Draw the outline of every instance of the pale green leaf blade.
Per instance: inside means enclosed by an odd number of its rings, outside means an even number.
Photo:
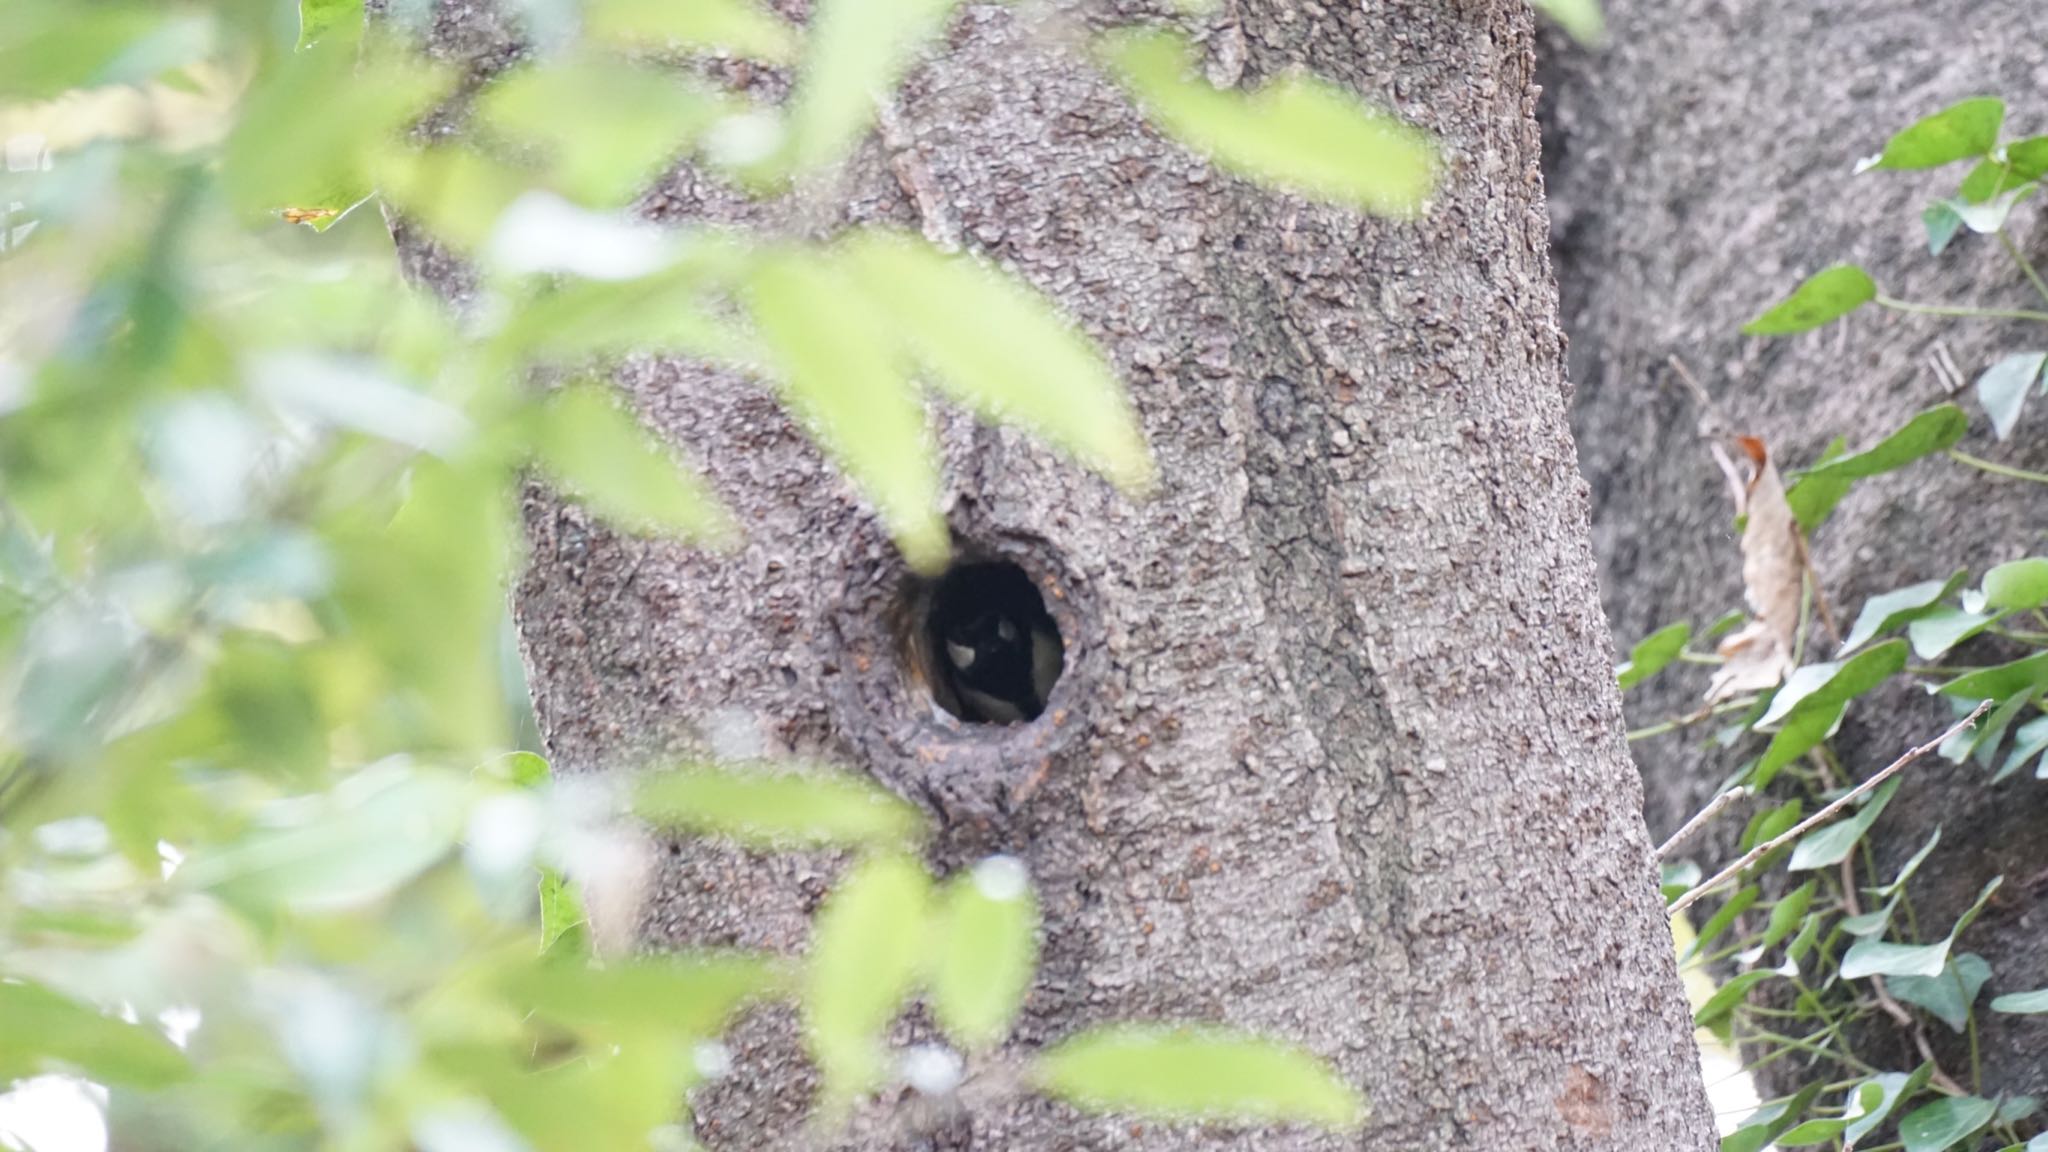
[[[1975,953],[1964,953],[1952,957],[1942,971],[1934,976],[1899,976],[1888,981],[1887,989],[1895,998],[1927,1010],[1959,1033],[1965,1032],[1970,1016],[1970,1007],[1991,975],[1990,965]]]
[[[1942,1098],[1914,1110],[1899,1122],[1899,1135],[1906,1152],[1942,1152],[1959,1144],[1991,1122],[1998,1108],[1994,1101],[1973,1096]]]
[[[1888,1117],[1900,1101],[1913,1095],[1925,1082],[1932,1070],[1924,1067],[1913,1075],[1894,1073],[1884,1073],[1871,1077],[1857,1091],[1857,1108],[1845,1133],[1847,1139],[1858,1143]],[[1873,1087],[1877,1090],[1876,1098],[1871,1097]]]
[[[672,460],[631,415],[614,403],[604,388],[592,385],[571,385],[550,396],[533,427],[537,459],[556,482],[603,517],[630,531],[677,534],[711,544],[729,543],[735,532],[732,521],[708,486]]]
[[[1966,100],[1922,119],[1891,137],[1880,155],[1857,166],[1859,171],[1875,168],[1901,170],[1939,167],[1961,160],[1988,155],[1995,146],[2005,110],[2003,100],[1985,97]]]
[[[941,388],[987,418],[1020,424],[1047,438],[1127,489],[1142,489],[1151,481],[1154,470],[1136,419],[1112,368],[1087,338],[1065,323],[1050,303],[1010,277],[967,257],[949,257],[909,236],[873,231],[855,236],[843,249],[849,270],[892,317],[903,338],[936,373]]]
[[[942,32],[958,0],[821,0],[813,9],[807,48],[789,123],[790,145],[797,174],[817,173],[838,164],[852,149],[874,119],[877,99],[887,99],[916,56]]]
[[[764,259],[746,283],[745,299],[775,360],[785,395],[828,451],[871,498],[912,566],[930,571],[943,564],[950,547],[948,532],[938,513],[939,483],[923,402],[907,377],[905,359],[890,322],[852,276],[812,254],[786,253]]]
[[[1752,335],[1777,335],[1795,333],[1820,327],[1877,298],[1877,285],[1864,270],[1853,265],[1838,264],[1816,274],[1800,284],[1793,293],[1744,326],[1741,332]]]
[[[1900,781],[1895,778],[1867,796],[1861,809],[1852,817],[1808,833],[1798,841],[1787,865],[1788,871],[1814,870],[1835,865],[1844,859],[1874,823],[1896,791]]]
[[[1029,1079],[1040,1091],[1090,1111],[1111,1111],[1164,1118],[1309,1123],[1333,1129],[1352,1129],[1363,1123],[1368,1108],[1358,1091],[1338,1078],[1332,1067],[1300,1047],[1244,1034],[1205,1029],[1118,1025],[1088,1031],[1056,1044],[1040,1054],[1029,1069]]]
[[[1925,581],[1872,597],[1865,602],[1839,652],[1842,656],[1851,653],[1879,635],[1907,624],[1930,613],[1962,583],[1966,573],[1958,569],[1949,579]]]
[[[1907,625],[1907,637],[1915,655],[1924,660],[1936,659],[1963,641],[1981,632],[1995,621],[1995,616],[1971,612],[1951,605],[1938,605]]]
[[[922,828],[916,809],[870,781],[842,773],[777,771],[756,767],[696,765],[647,775],[635,783],[634,814],[660,827],[726,837],[758,846],[899,844],[915,838]]]
[[[2026,401],[2048,365],[2048,352],[2021,352],[2006,356],[1984,371],[1975,382],[1976,397],[1991,419],[1996,437],[2002,441],[2010,437]]]
[[[813,1050],[823,1074],[825,1110],[832,1113],[875,1084],[882,1068],[880,1040],[915,984],[926,925],[931,883],[921,865],[904,857],[891,855],[871,859],[855,867],[828,900],[818,916],[803,1004]]]
[[[2031,557],[1995,566],[1985,574],[1981,585],[1985,608],[2010,611],[2026,610],[2048,605],[2048,558]]]
[[[1036,900],[1023,864],[1005,855],[984,860],[970,872],[953,878],[942,893],[937,918],[937,950],[930,976],[930,1003],[934,1015],[949,1037],[970,1050],[988,1049],[1001,1042],[1010,1030],[1027,991],[1035,965],[1039,921]]]
[[[730,99],[679,79],[673,73],[588,53],[513,72],[487,89],[479,100],[478,113],[495,132],[536,145],[549,161],[549,184],[573,201],[594,207],[616,207],[628,203],[648,185],[676,155],[687,152],[711,126],[735,108]]]
[[[360,31],[364,18],[363,0],[299,0],[300,31],[296,47],[302,50],[317,42],[331,30],[338,31],[346,38]]]
[[[519,1005],[538,1016],[571,1027],[638,1033],[651,1025],[692,1038],[715,1038],[741,1005],[783,990],[785,981],[769,957],[739,952],[702,952],[618,960],[601,967],[557,962],[538,963],[507,974],[505,988]]]
[[[1941,971],[1948,958],[1950,943],[1947,939],[1926,945],[1906,945],[1871,939],[1861,939],[1843,955],[1839,971],[1843,979],[1861,979],[1876,975],[1891,977],[1906,976],[1933,976]]]
[[[1637,643],[1631,650],[1629,659],[1615,670],[1619,688],[1625,691],[1657,674],[1679,657],[1692,635],[1689,622],[1680,621],[1658,630]]]
[[[1605,43],[1606,35],[1604,14],[1599,0],[1534,0],[1535,7],[1566,31],[1580,46],[1597,47]]]
[[[105,1083],[143,1088],[159,1088],[184,1078],[192,1072],[184,1053],[154,1029],[107,1015],[38,984],[10,980],[0,981],[0,1086],[41,1072],[73,1070]]]
[[[1990,1007],[1993,1011],[2009,1014],[2039,1014],[2048,1013],[2048,988],[2026,992],[2008,994],[1994,998],[1990,1003]]]
[[[2048,651],[2036,655],[1960,676],[1940,686],[1939,692],[1966,700],[2006,699],[2020,692],[2048,686]]]
[[[783,65],[795,61],[800,43],[798,31],[766,7],[747,0],[591,0],[584,8],[584,32],[598,41],[621,47],[722,52]]]
[[[1107,36],[1102,45],[1113,70],[1153,120],[1168,135],[1228,171],[1312,197],[1387,216],[1419,215],[1435,184],[1439,164],[1436,145],[1425,133],[1367,105],[1343,88],[1311,76],[1286,74],[1249,93],[1213,89],[1193,70],[1193,54],[1182,38],[1163,32],[1127,30]]]

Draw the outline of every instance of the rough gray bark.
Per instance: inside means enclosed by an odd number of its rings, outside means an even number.
[[[1046,717],[1018,727],[969,729],[935,715],[898,666],[881,620],[903,572],[872,520],[758,383],[667,360],[634,361],[618,379],[642,418],[698,460],[746,525],[745,546],[725,557],[621,537],[540,490],[526,504],[533,559],[516,601],[536,704],[556,763],[577,770],[704,749],[816,756],[864,767],[934,813],[933,862],[951,868],[999,848],[1028,862],[1047,916],[1043,966],[1014,1043],[1027,1048],[1094,1022],[1145,1017],[1224,1022],[1288,1036],[1331,1058],[1376,1106],[1364,1138],[1091,1120],[1048,1102],[1003,1102],[970,1117],[976,1148],[1707,1148],[1713,1139],[1625,748],[1566,413],[1533,110],[1530,14],[1515,0],[1323,6],[1243,0],[1207,32],[1215,78],[1245,84],[1301,64],[1440,132],[1448,160],[1442,197],[1421,223],[1369,222],[1229,180],[1156,135],[1082,56],[1015,7],[971,6],[898,96],[888,145],[870,144],[848,174],[842,222],[890,221],[957,238],[1044,289],[1107,349],[1128,382],[1161,471],[1157,494],[1135,503],[1025,438],[941,416],[953,528],[965,548],[1018,561],[1049,590],[1069,651]],[[689,841],[669,849],[647,931],[656,944],[800,948],[833,860],[743,853]],[[698,1102],[699,1131],[713,1147],[755,1149],[789,1144],[812,1090],[788,1014],[765,1012],[732,1037],[738,1072]],[[683,170],[645,200],[653,218],[764,222],[776,215]],[[877,1101],[852,1147],[912,1147]]]
[[[1596,56],[1563,49],[1547,67],[1546,139],[1556,252],[1577,393],[1573,414],[1583,469],[1593,488],[1595,533],[1610,620],[1624,645],[1678,617],[1703,623],[1740,602],[1740,563],[1721,477],[1693,433],[1697,414],[1663,365],[1675,353],[1701,377],[1733,423],[1764,437],[1782,462],[1810,462],[1835,434],[1866,445],[1947,396],[1926,359],[1940,342],[1969,379],[2004,352],[2043,346],[2038,326],[1912,319],[1871,311],[1814,334],[1770,341],[1740,337],[1737,328],[1806,275],[1840,259],[1859,262],[1898,298],[2039,307],[2021,276],[1987,238],[1961,241],[1939,260],[1927,255],[1917,213],[1928,200],[1950,193],[1963,172],[1851,174],[1894,130],[1966,96],[2005,96],[2013,136],[2048,131],[2048,110],[2038,97],[2048,79],[2048,7],[1971,0],[1898,4],[1882,0],[1613,0],[1614,47]],[[2048,984],[2038,901],[2048,876],[2048,786],[2026,778],[1988,787],[1984,771],[1930,759],[1917,766],[1877,828],[1879,871],[1889,873],[1940,824],[1944,842],[1913,888],[1921,925],[1938,933],[1994,874],[2005,874],[2006,888],[1960,946],[1984,954],[1997,972],[1984,997]],[[2040,490],[1936,459],[1859,487],[1812,542],[1820,574],[1844,629],[1866,596],[1967,566],[1975,571],[2043,549]],[[1668,832],[1697,808],[1739,761],[1732,752],[1702,757],[1696,740],[1677,735],[1637,745],[1653,831]],[[1948,724],[1949,713],[1914,690],[1854,706],[1838,743],[1852,771],[1864,776]],[[2048,1032],[2023,1017],[1984,1016],[1986,1091],[2038,1091],[2048,1084]],[[1997,446],[1973,396],[1955,397],[1974,417],[1964,450],[2039,471],[2048,461],[2047,410],[2033,409],[2010,446]],[[1631,696],[1631,719],[1642,724],[1693,709],[1706,677],[1678,672]],[[1730,860],[1740,812],[1698,853],[1709,862]],[[2037,263],[2045,252],[2034,212],[2023,208],[2014,218]],[[1970,1066],[1944,1027],[1933,1026],[1950,1072]],[[1989,645],[1963,651],[1972,664],[2006,658]]]

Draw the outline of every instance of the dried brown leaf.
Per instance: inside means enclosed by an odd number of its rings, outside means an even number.
[[[1711,702],[1775,687],[1793,667],[1805,561],[1804,543],[1785,494],[1784,484],[1762,440],[1744,435],[1733,439],[1745,459],[1733,461],[1718,444],[1713,446],[1716,459],[1732,482],[1738,514],[1748,517],[1741,544],[1745,596],[1752,614],[1749,624],[1720,643],[1718,651],[1727,661],[1712,678],[1706,698]]]

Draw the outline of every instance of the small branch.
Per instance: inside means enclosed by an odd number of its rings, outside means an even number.
[[[1655,851],[1655,858],[1660,862],[1668,859],[1676,848],[1727,807],[1739,800],[1746,798],[1752,794],[1752,790],[1744,786],[1738,786],[1714,797],[1709,804],[1691,818]]]
[[[1973,725],[1989,708],[1993,702],[1985,699],[1970,713],[1932,741],[1911,749],[1882,770],[1784,833],[1752,849],[1737,861],[1679,897],[1667,910],[1667,916],[1675,916],[1704,896],[1771,852],[1833,818],[1857,798],[1884,783],[1920,757],[1937,748],[1953,735]]]

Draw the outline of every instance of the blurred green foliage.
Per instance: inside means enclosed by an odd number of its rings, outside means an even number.
[[[8,136],[0,221],[0,1080],[71,1072],[113,1088],[109,1113],[122,1149],[614,1149],[688,1146],[687,1092],[732,1062],[716,1041],[733,1013],[764,998],[799,1002],[824,1079],[820,1122],[899,1072],[929,1093],[951,1090],[943,1054],[903,1072],[883,1040],[909,997],[924,995],[945,1035],[976,1060],[996,1060],[1032,981],[1038,911],[1021,864],[1002,858],[938,882],[914,858],[921,817],[861,778],[814,768],[692,765],[625,780],[548,778],[511,647],[505,591],[523,559],[513,498],[531,470],[621,528],[723,547],[738,530],[716,495],[599,384],[609,360],[631,349],[689,354],[762,379],[787,401],[923,568],[947,556],[923,389],[1037,433],[1133,493],[1154,482],[1145,443],[1105,358],[1039,295],[990,264],[901,234],[865,230],[821,241],[700,229],[653,231],[625,211],[650,181],[681,160],[756,195],[815,195],[869,129],[874,103],[948,24],[953,0],[819,0],[808,32],[745,0],[507,0],[531,36],[531,57],[479,93],[469,132],[428,138],[413,130],[462,80],[415,52],[430,6],[403,0],[367,29],[359,2],[14,0],[0,36],[0,128]],[[1104,56],[1171,133],[1229,170],[1372,211],[1419,211],[1435,176],[1432,143],[1328,84],[1293,78],[1248,96],[1211,90],[1187,74],[1185,39],[1157,30],[1106,37]],[[1159,1031],[1079,1036],[1013,1081],[1088,1105],[1164,1115],[1356,1124],[1363,1105],[1321,1062],[1284,1044],[1217,1032]],[[630,956],[652,827],[776,848],[835,847],[858,860],[825,907],[809,955]],[[465,313],[403,284],[381,211],[407,216],[473,265],[477,289]],[[789,106],[755,105],[690,65],[715,54],[796,70]]]

